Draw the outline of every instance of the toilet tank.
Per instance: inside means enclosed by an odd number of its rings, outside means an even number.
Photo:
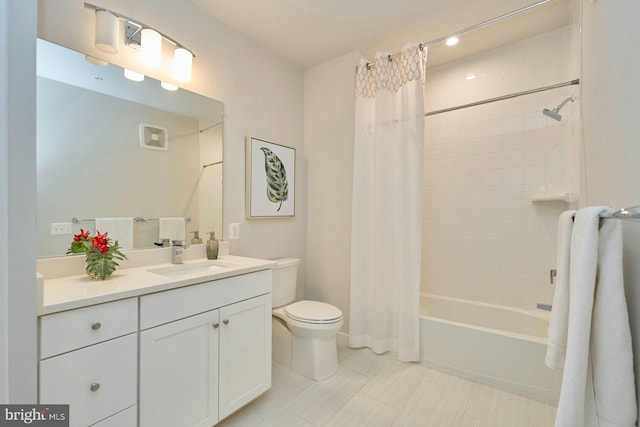
[[[272,288],[272,306],[277,307],[285,305],[294,301],[296,296],[297,274],[298,266],[301,261],[297,258],[284,258],[274,260],[277,264],[272,271],[273,275]]]

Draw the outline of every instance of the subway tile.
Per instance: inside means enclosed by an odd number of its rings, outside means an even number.
[[[501,185],[519,185],[523,184],[523,167],[517,168],[503,169],[502,172]]]
[[[546,151],[544,145],[534,148],[530,148],[523,150],[523,166],[527,167],[540,166],[544,166],[546,163]]]
[[[518,150],[522,150],[524,146],[524,132],[513,132],[508,134],[504,134],[501,139],[501,150],[503,151]]]
[[[509,151],[503,151],[501,154],[501,167],[505,169],[510,168],[517,168],[523,166],[523,154],[522,150],[513,150]]]
[[[546,180],[546,168],[545,164],[540,166],[535,166],[525,167],[523,170],[523,183],[527,185],[534,184],[545,184]]]
[[[547,126],[547,122],[541,111],[534,111],[525,114],[524,121],[524,130],[530,130],[543,129]]]
[[[499,117],[494,119],[490,119],[486,120],[482,123],[482,136],[485,137],[501,135],[502,133],[502,121]]]
[[[547,252],[547,243],[548,239],[538,238],[525,238],[522,243],[523,245],[523,255],[528,256],[534,256],[538,257],[545,256]]]

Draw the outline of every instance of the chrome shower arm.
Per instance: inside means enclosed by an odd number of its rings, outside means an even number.
[[[576,96],[574,95],[571,96],[567,98],[558,105],[554,110],[554,111],[558,112],[562,107],[570,101],[573,102],[576,100]]]

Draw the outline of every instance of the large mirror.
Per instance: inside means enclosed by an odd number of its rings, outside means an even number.
[[[187,243],[191,241],[192,231],[199,231],[203,240],[211,230],[222,236],[222,127],[223,103],[184,90],[170,91],[161,88],[160,82],[147,77],[141,83],[126,79],[122,69],[112,64],[96,65],[88,61],[84,55],[43,40],[38,40],[37,67],[37,114],[38,256],[45,257],[64,255],[74,234],[81,228],[95,232],[96,220],[133,219],[132,248],[152,248],[159,238],[159,220],[166,218],[186,218]]]

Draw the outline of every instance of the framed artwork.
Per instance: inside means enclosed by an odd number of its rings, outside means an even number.
[[[295,213],[295,149],[249,136],[246,139],[246,218],[253,218],[293,217]]]

